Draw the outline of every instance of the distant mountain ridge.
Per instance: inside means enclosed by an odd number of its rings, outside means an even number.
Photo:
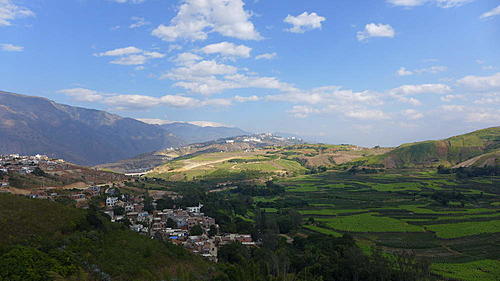
[[[46,154],[52,157],[62,158],[71,162],[84,165],[93,165],[133,157],[142,153],[153,151],[169,147],[174,147],[184,144],[183,140],[157,126],[144,123],[131,118],[126,118],[103,111],[70,106],[57,103],[48,99],[5,92],[0,91],[0,154],[18,153],[23,155]]]
[[[367,162],[369,164],[382,165],[388,168],[421,167],[427,167],[440,165],[453,166],[476,157],[479,162],[475,161],[471,162],[477,164],[481,163],[481,165],[490,163],[495,164],[495,160],[486,161],[484,157],[478,157],[484,154],[488,154],[487,158],[491,159],[497,155],[500,148],[500,126],[479,130],[469,133],[448,138],[447,139],[404,144],[385,154],[369,158]]]
[[[218,139],[247,135],[252,134],[238,128],[232,127],[226,127],[200,126],[188,123],[182,122],[174,122],[172,123],[160,125],[164,130],[171,132],[182,139],[189,144],[196,143],[200,143],[217,140]]]

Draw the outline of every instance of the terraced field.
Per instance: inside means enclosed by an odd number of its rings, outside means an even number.
[[[260,197],[255,202],[260,206],[279,209],[283,202],[302,202],[301,207],[296,207],[304,218],[303,233],[317,232],[326,235],[340,236],[345,233],[352,234],[368,250],[375,245],[388,251],[413,250],[417,255],[432,261],[434,272],[447,278],[466,281],[472,280],[485,281],[500,280],[500,200],[500,177],[464,179],[459,180],[451,175],[440,175],[431,170],[393,170],[375,174],[361,174],[351,175],[344,172],[331,172],[280,179],[280,183],[285,186],[286,192],[284,196],[270,198]],[[443,193],[453,197],[445,202],[440,199]]]

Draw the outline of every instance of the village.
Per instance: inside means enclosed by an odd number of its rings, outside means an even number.
[[[49,187],[33,188],[22,194],[30,198],[43,199],[72,204],[79,208],[89,208],[91,201],[108,216],[112,222],[123,223],[134,231],[152,238],[171,242],[187,249],[193,253],[200,255],[212,261],[217,262],[218,247],[237,241],[247,246],[257,246],[250,234],[226,233],[220,233],[220,229],[214,218],[205,215],[202,211],[203,206],[201,202],[196,206],[181,208],[161,209],[157,201],[163,198],[177,199],[182,196],[172,191],[156,191],[149,194],[122,193],[118,187],[124,183],[108,183],[106,184],[92,184],[82,188],[64,189]],[[14,155],[0,156],[0,192],[9,192],[9,175],[16,174],[26,175],[33,174],[42,174],[46,171],[63,170],[70,164],[61,159],[52,159],[44,155],[26,156]],[[139,177],[129,177],[130,181],[135,181]]]

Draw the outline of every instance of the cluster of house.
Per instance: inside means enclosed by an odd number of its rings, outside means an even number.
[[[198,254],[211,260],[217,262],[218,247],[233,242],[239,242],[248,246],[256,246],[256,244],[252,239],[251,235],[245,234],[219,234],[219,227],[216,223],[215,219],[204,215],[201,211],[202,205],[180,209],[166,209],[159,211],[157,210],[149,212],[145,211],[142,197],[128,197],[124,195],[118,196],[108,196],[106,199],[107,214],[111,217],[112,221],[126,222],[130,225],[130,229],[153,238],[168,240],[175,244],[182,246],[193,253]],[[196,233],[192,233],[195,227],[202,232]],[[117,209],[117,206],[121,207],[119,214],[115,213]]]
[[[25,195],[31,198],[55,200],[59,198],[66,197],[75,201],[77,207],[86,207],[89,200],[94,197],[100,195],[101,191],[101,186],[90,186],[85,189],[80,189],[76,192],[67,190],[63,192],[63,191],[51,188],[33,189],[30,193]]]
[[[36,168],[41,166],[50,167],[54,167],[62,164],[65,160],[57,159],[52,159],[45,155],[24,156],[17,154],[11,154],[9,155],[0,155],[0,173],[7,175],[10,173],[26,174],[30,174],[34,172]],[[8,176],[4,176],[0,181],[0,187],[8,187],[9,185]]]

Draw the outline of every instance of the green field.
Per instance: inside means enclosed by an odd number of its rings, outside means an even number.
[[[500,220],[496,219],[497,220],[474,222],[460,222],[448,224],[443,224],[429,225],[425,227],[430,230],[436,232],[436,235],[441,238],[454,238],[466,236],[477,235],[487,233],[496,233],[500,232]]]
[[[500,204],[498,200],[500,193],[500,177],[457,179],[452,175],[438,174],[433,170],[406,169],[402,170],[387,170],[383,173],[353,175],[340,172],[331,172],[280,179],[279,183],[285,187],[285,194],[261,204],[278,209],[288,202],[302,201],[302,206],[296,208],[305,219],[314,218],[315,223],[304,224],[304,231],[332,235],[348,233],[363,242],[368,251],[370,247],[379,246],[392,250],[410,249],[432,261],[434,271],[447,277],[459,280],[500,280],[493,278],[492,270],[500,258]],[[460,194],[445,204],[439,198],[440,194]],[[259,201],[263,202],[266,197],[260,197]]]
[[[395,219],[387,217],[379,216],[373,213],[367,213],[363,214],[339,217],[332,220],[326,224],[329,228],[350,232],[420,232],[425,230],[421,227],[409,224],[405,222]]]
[[[496,281],[500,280],[500,260],[481,260],[472,262],[464,263],[449,264],[443,263],[436,263],[432,265],[432,269],[443,276],[459,280],[468,281]]]

